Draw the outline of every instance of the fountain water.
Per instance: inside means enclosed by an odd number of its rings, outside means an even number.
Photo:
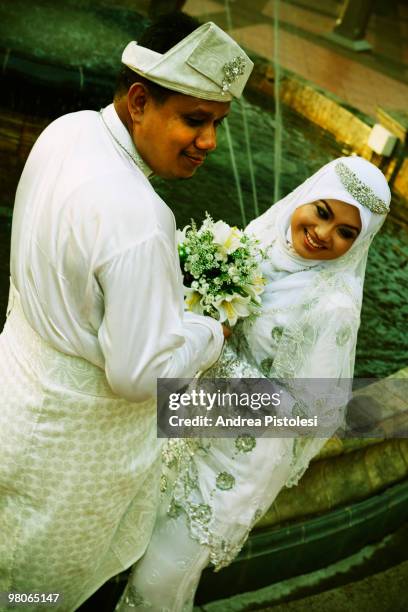
[[[251,182],[253,201],[254,211],[254,215],[256,218],[259,214],[259,208],[257,192],[254,166],[250,141],[250,136],[248,123],[247,112],[245,104],[245,100],[243,97],[240,101],[240,106],[242,114],[242,118],[244,129],[248,166]]]
[[[225,127],[232,169],[235,182],[238,201],[241,214],[242,227],[245,227],[247,225],[247,221],[242,191],[239,172],[237,166],[233,143],[229,123],[227,118],[225,121]]]
[[[279,90],[280,84],[280,73],[281,73],[279,57],[279,16],[280,0],[274,0],[273,8],[274,12],[273,22],[274,24],[274,44],[273,61],[275,77],[274,84],[275,118],[275,130],[274,153],[274,202],[278,201],[280,198],[280,184],[281,170],[282,148],[282,118],[280,100],[280,94]]]
[[[259,216],[259,210],[254,167],[252,155],[250,135],[249,131],[244,96],[240,101],[240,106],[242,118],[242,122],[245,139],[245,147],[247,156],[249,175],[250,173],[252,192],[253,204],[255,216]],[[232,166],[240,209],[241,210],[242,226],[245,227],[248,220],[246,216],[244,202],[242,196],[242,192],[239,173],[237,171],[233,143],[229,127],[227,122],[227,135]],[[230,7],[230,0],[225,0],[225,8],[227,27],[227,31],[231,34],[233,28],[232,23],[232,19]]]

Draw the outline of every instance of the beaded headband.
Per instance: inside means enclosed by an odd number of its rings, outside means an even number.
[[[342,162],[338,162],[335,166],[335,171],[339,178],[343,186],[347,191],[351,195],[355,198],[358,203],[367,208],[372,212],[378,214],[387,214],[389,209],[384,201],[375,194],[373,190],[362,182],[354,172],[347,167],[347,165]]]

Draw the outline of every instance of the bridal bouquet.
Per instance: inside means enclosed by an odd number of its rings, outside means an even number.
[[[264,257],[257,240],[250,236],[220,220],[215,223],[208,214],[202,225],[198,230],[194,222],[179,233],[179,256],[184,277],[185,303],[187,309],[194,312],[211,316],[222,322],[228,322],[229,326],[234,326],[238,319],[258,313],[261,305],[260,295],[264,289],[264,279],[260,270],[260,263]]]

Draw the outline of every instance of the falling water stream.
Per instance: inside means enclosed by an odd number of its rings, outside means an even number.
[[[236,160],[231,132],[228,120],[227,118],[225,121],[225,129],[227,140],[231,163],[231,166],[235,183],[239,207],[240,208],[241,218],[242,227],[246,227],[247,223],[247,219],[245,209],[244,202],[241,185],[240,177],[238,169]]]
[[[273,21],[274,43],[273,57],[274,73],[275,77],[274,82],[275,119],[274,161],[274,203],[280,199],[280,184],[281,170],[282,148],[282,118],[280,100],[280,78],[279,37],[279,16],[280,0],[274,0],[274,13]]]
[[[244,96],[240,100],[240,106],[245,143],[245,147],[247,158],[252,190],[252,197],[255,216],[259,216],[259,210],[255,174],[252,154],[250,134],[248,124],[245,102]],[[239,173],[237,170],[233,142],[228,123],[227,119],[227,134],[229,150],[234,178],[236,187],[242,222],[242,226],[245,227],[247,223],[247,216],[245,210],[245,204],[243,199]],[[233,29],[232,18],[230,7],[230,0],[225,0],[225,11],[226,15],[227,31],[231,34]]]
[[[240,103],[240,107],[242,115],[247,156],[249,173],[251,182],[253,202],[254,212],[255,217],[259,216],[259,208],[254,166],[251,145],[247,114],[246,106],[246,102],[244,98],[241,98]]]

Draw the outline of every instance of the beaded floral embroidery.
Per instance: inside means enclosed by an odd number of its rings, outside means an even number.
[[[227,472],[221,472],[217,475],[216,482],[216,487],[221,490],[229,490],[233,487],[235,483],[235,479],[233,475]]]
[[[388,209],[384,201],[377,197],[370,187],[366,185],[358,178],[356,174],[352,171],[342,162],[338,162],[335,167],[335,171],[339,178],[343,186],[361,205],[366,207],[372,212],[378,214],[386,214]]]
[[[235,445],[236,449],[240,452],[246,453],[251,451],[255,448],[256,444],[256,439],[254,436],[247,434],[242,434],[235,439]]]
[[[345,345],[349,340],[352,336],[352,329],[350,325],[346,324],[343,324],[338,330],[336,334],[336,341],[337,345],[341,347]]]

